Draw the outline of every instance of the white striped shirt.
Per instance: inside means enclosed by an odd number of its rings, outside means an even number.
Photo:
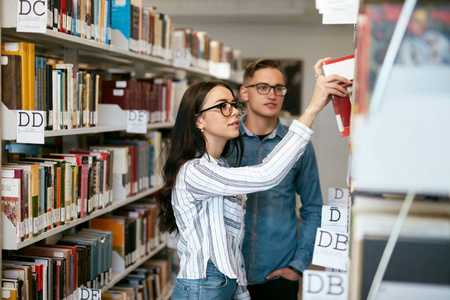
[[[178,253],[180,260],[180,270],[178,278],[191,279],[206,278],[206,265],[210,258],[219,271],[230,278],[236,279],[240,286],[247,286],[243,257],[241,251],[244,234],[245,194],[269,189],[277,185],[288,172],[303,153],[307,144],[310,140],[313,131],[298,121],[294,121],[290,127],[289,132],[260,165],[237,168],[229,168],[228,163],[222,158],[218,160],[206,154],[199,158],[190,160],[181,167],[172,194],[172,203],[180,236],[178,244]],[[247,295],[246,289],[240,287],[239,291]]]

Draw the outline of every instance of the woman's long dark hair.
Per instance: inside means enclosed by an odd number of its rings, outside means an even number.
[[[196,126],[197,118],[196,113],[200,111],[206,96],[215,86],[222,86],[230,90],[234,98],[233,90],[225,83],[221,81],[215,80],[213,81],[200,82],[190,86],[183,95],[174,126],[171,132],[167,158],[162,171],[164,183],[157,196],[157,200],[159,223],[159,227],[162,232],[170,232],[178,231],[171,202],[172,190],[175,184],[177,175],[182,165],[194,158],[203,156],[206,152],[206,142],[204,136]],[[241,134],[238,137],[230,140],[225,145],[222,156],[226,157],[235,149],[237,154],[239,165],[241,161],[243,149],[243,140]]]

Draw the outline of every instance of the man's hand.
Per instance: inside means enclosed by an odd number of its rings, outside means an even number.
[[[266,275],[266,279],[270,279],[278,276],[282,277],[288,280],[295,281],[297,281],[301,279],[301,277],[299,274],[288,268],[281,268],[283,269],[279,269],[272,272],[267,276]]]

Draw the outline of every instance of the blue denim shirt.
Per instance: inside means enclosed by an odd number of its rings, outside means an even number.
[[[317,164],[313,147],[310,142],[301,158],[278,186],[267,191],[248,194],[245,222],[245,236],[242,250],[245,262],[248,284],[259,284],[267,281],[265,277],[274,270],[291,266],[302,272],[309,267],[312,257],[315,242],[316,230],[321,225],[321,211],[323,203],[319,180]],[[262,141],[244,126],[245,116],[240,123],[240,131],[243,136],[245,144],[244,154],[241,166],[258,165],[271,151],[287,133],[289,127],[281,125],[279,119],[276,129]],[[295,210],[296,206],[296,192],[300,195],[302,204],[300,210],[301,222],[300,231],[298,231],[298,223]],[[230,166],[236,166],[236,152],[227,158]]]

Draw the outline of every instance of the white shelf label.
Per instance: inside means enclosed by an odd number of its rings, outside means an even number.
[[[348,300],[348,273],[338,273],[322,271],[308,270],[303,271],[303,277],[302,300],[322,300],[326,299],[343,300]]]
[[[17,136],[16,143],[44,144],[44,117],[45,115],[43,111],[17,110],[17,126],[16,130],[17,132]]]
[[[128,110],[127,121],[127,133],[143,133],[143,134],[147,133],[147,124],[148,118],[147,111],[139,110]]]
[[[173,63],[174,67],[179,67],[181,68],[190,66],[191,58],[191,53],[189,48],[182,48],[184,49],[177,48],[179,49],[174,49],[173,54]]]
[[[16,27],[18,32],[37,32],[44,33],[46,32],[47,18],[47,1],[39,0],[27,0],[23,1],[17,1],[17,23]]]
[[[96,289],[80,288],[79,296],[79,300],[101,300],[101,289]]]

